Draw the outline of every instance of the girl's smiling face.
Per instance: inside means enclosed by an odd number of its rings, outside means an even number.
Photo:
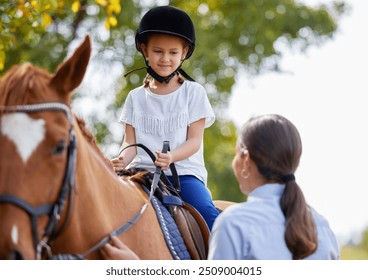
[[[142,45],[142,49],[149,62],[149,64],[154,71],[162,77],[166,77],[173,73],[180,65],[181,61],[185,59],[188,49],[183,39],[178,37],[169,35],[161,34],[155,34],[150,36],[147,45]]]

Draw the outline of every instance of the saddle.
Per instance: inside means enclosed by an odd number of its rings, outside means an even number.
[[[177,227],[192,260],[207,260],[210,231],[202,215],[192,206],[182,200],[177,190],[169,182],[165,175],[162,175],[154,195],[165,207],[171,215]],[[118,176],[129,176],[131,180],[135,181],[141,185],[144,190],[151,185],[154,174],[144,169],[136,168],[131,168],[126,170],[118,172]]]
[[[154,194],[168,210],[175,222],[184,241],[184,243],[190,255],[191,259],[196,260],[202,260],[207,259],[210,231],[202,215],[192,206],[181,199],[180,194],[180,181],[174,163],[170,163],[170,168],[174,181],[172,185],[163,171],[162,173],[160,167],[156,167],[156,172],[152,173],[146,170],[135,168],[128,169],[124,175],[124,171],[120,172],[117,172],[119,176],[125,175],[129,175],[132,180],[136,180],[143,188],[151,185],[157,175],[156,173],[160,174],[160,179],[157,183],[157,187]],[[155,163],[156,157],[144,144],[136,143],[125,147],[119,154],[124,150],[130,147],[137,147],[142,148]],[[170,151],[169,141],[164,141],[163,144],[162,152]],[[135,176],[138,172],[142,176]]]

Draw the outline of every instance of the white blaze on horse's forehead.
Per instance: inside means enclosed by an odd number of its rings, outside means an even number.
[[[17,245],[18,241],[18,229],[16,225],[13,225],[11,232],[11,238],[14,245]]]
[[[19,154],[25,164],[28,159],[32,153],[43,140],[45,137],[45,121],[42,119],[35,120],[30,117],[24,113],[10,113],[2,116],[1,121],[1,126],[0,133],[4,135],[10,139],[15,145]]]

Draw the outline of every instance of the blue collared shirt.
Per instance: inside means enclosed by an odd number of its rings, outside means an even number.
[[[292,254],[288,249],[284,239],[285,225],[285,219],[280,206],[280,199],[286,185],[280,184],[266,184],[254,190],[249,194],[247,202],[241,203],[231,206],[218,216],[214,224],[211,234],[208,259],[241,260],[272,260],[277,259],[284,260],[288,260],[292,259]],[[311,208],[318,235],[318,247],[316,251],[306,259],[324,260],[339,259],[339,247],[335,236],[328,224],[327,220]]]

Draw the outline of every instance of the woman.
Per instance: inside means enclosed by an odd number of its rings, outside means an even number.
[[[302,143],[297,129],[290,121],[279,115],[263,115],[249,120],[242,128],[232,165],[234,173],[243,193],[248,196],[247,202],[241,203],[230,207],[223,212],[215,223],[211,234],[209,254],[209,259],[314,259],[339,259],[339,250],[337,241],[326,220],[313,209],[307,205],[304,196],[295,179],[294,175],[299,163],[302,151]]]
[[[272,114],[252,118],[243,126],[236,147],[236,152],[232,165],[233,170],[242,192],[248,196],[247,202],[241,203],[228,207],[215,221],[211,234],[208,259],[223,259],[236,260],[240,259],[263,260],[280,259],[284,260],[315,259],[339,259],[339,247],[335,236],[329,226],[327,221],[312,208],[307,205],[303,194],[297,183],[294,175],[299,163],[302,151],[301,139],[297,129],[290,121],[279,115]],[[110,258],[136,259],[132,252],[118,240],[114,239],[113,246],[109,245],[104,249],[105,257]]]

